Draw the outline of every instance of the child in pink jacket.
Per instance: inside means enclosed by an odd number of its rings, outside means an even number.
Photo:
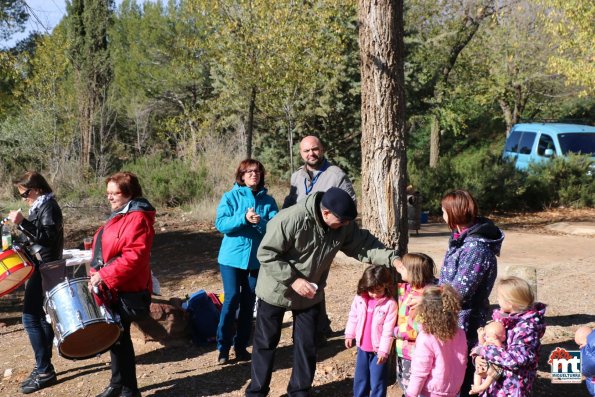
[[[393,332],[397,315],[397,304],[390,294],[389,290],[392,283],[391,273],[387,267],[379,266],[370,266],[365,271],[358,284],[357,294],[353,301],[345,331],[345,348],[352,348],[354,338],[358,347],[353,389],[355,397],[373,396],[377,397],[386,396],[388,381],[388,368],[387,361],[392,346]]]
[[[463,382],[467,361],[467,344],[464,331],[458,327],[458,315],[461,307],[459,294],[449,285],[442,286],[429,286],[424,289],[422,300],[418,307],[418,319],[421,323],[421,330],[418,334],[412,359],[410,380],[406,392],[406,397],[415,397],[419,396],[430,397],[455,397],[458,393]]]

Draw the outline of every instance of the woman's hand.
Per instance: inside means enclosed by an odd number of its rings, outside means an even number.
[[[101,276],[99,272],[96,272],[92,274],[88,283],[88,288],[90,292],[93,292],[93,289],[97,287],[98,288],[99,286],[103,281]]]
[[[14,211],[10,211],[7,217],[10,221],[17,225],[18,225],[22,222],[24,218],[21,211],[19,210],[12,210]]]
[[[254,224],[258,224],[260,221],[260,215],[259,215],[255,212],[253,207],[249,208],[246,214],[246,219],[249,223]]]

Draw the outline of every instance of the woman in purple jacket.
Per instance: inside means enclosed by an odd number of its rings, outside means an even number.
[[[497,275],[497,261],[504,235],[502,231],[489,220],[478,216],[478,207],[474,198],[467,190],[456,190],[445,195],[441,202],[444,220],[448,225],[452,233],[449,242],[448,250],[445,256],[439,279],[439,284],[448,284],[455,288],[462,298],[462,309],[459,315],[459,326],[465,331],[469,350],[478,342],[477,330],[484,325],[490,317],[489,302],[488,298],[494,285]],[[473,379],[474,367],[470,359],[459,396],[468,396]]]

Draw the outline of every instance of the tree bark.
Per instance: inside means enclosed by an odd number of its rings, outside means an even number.
[[[403,58],[403,0],[359,0],[359,34],[361,65],[362,121],[362,199],[360,200],[363,225],[388,246],[397,249],[401,255],[407,251],[408,238],[406,204],[406,180],[407,164],[405,134],[405,112]]]
[[[246,133],[246,158],[252,158],[253,131],[254,119],[255,106],[256,94],[256,89],[253,85],[249,100],[249,106],[247,126]]]
[[[433,110],[435,112],[442,107],[444,99],[447,94],[448,80],[460,54],[477,32],[481,23],[489,17],[494,14],[495,10],[494,0],[486,0],[478,3],[478,10],[468,9],[455,36],[454,41],[448,55],[442,64],[437,70],[432,80],[434,86],[433,103]],[[431,134],[430,157],[429,166],[433,168],[437,165],[439,157],[440,141],[440,125],[437,116],[433,115],[431,118]]]
[[[438,163],[440,152],[440,123],[438,118],[434,113],[431,117],[430,150],[430,159],[429,166],[434,169]]]

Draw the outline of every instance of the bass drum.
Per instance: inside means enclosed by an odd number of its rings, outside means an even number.
[[[121,327],[107,307],[97,304],[87,286],[89,277],[68,279],[52,288],[50,292],[46,294],[46,300],[44,306],[45,311],[50,317],[60,355],[68,359],[83,359],[93,357],[106,351],[120,338]]]
[[[14,245],[13,248],[0,252],[0,297],[10,293],[25,283],[26,280],[31,277],[34,270],[34,267],[31,261],[27,258],[25,254],[18,246]]]

